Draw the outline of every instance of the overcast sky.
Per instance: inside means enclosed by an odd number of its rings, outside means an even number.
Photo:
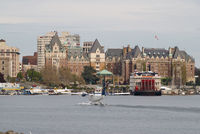
[[[37,44],[37,36],[43,35],[47,32],[55,30],[59,32],[64,31],[68,31],[73,34],[76,33],[81,35],[81,42],[86,41],[94,41],[97,37],[101,44],[105,46],[105,48],[120,48],[129,44],[133,47],[136,45],[142,46],[150,48],[152,47],[165,48],[177,46],[181,49],[186,51],[195,58],[197,66],[200,67],[200,0],[0,0],[0,37],[6,40],[8,45],[19,47],[22,55],[32,55],[35,50],[36,52]],[[159,40],[155,40],[155,35],[158,35]]]

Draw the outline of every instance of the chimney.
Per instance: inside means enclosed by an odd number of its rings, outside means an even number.
[[[123,57],[125,57],[127,53],[127,51],[126,47],[123,47]]]
[[[127,51],[127,52],[131,52],[130,44],[129,46],[128,44]]]

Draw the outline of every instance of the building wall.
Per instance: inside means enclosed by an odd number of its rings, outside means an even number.
[[[88,42],[83,42],[83,52],[88,54],[91,49],[92,46],[94,42],[92,41]]]
[[[38,71],[40,71],[45,65],[46,56],[45,53],[45,46],[48,44],[50,44],[50,40],[51,42],[53,36],[58,33],[55,31],[53,32],[49,32],[42,36],[39,36],[37,40],[37,46],[38,58],[37,62],[38,66]],[[68,32],[63,32],[62,32],[60,37],[59,35],[59,38],[63,46],[67,47],[68,46],[74,46],[78,45],[79,47],[80,43],[80,36],[78,34],[72,35]]]
[[[37,71],[37,52],[35,52],[33,56],[23,56],[22,61],[22,71],[25,72],[30,69],[33,69]]]
[[[97,71],[99,71],[105,69],[105,53],[101,53],[99,49],[98,50],[97,48],[96,53],[90,53],[90,62],[92,67]]]
[[[27,70],[34,69],[32,70],[37,70],[37,65],[32,65],[28,64],[30,65],[23,65],[23,72],[27,72]]]
[[[114,58],[112,59],[106,59],[106,69],[111,72],[115,75],[121,76],[122,74],[122,62],[120,58]]]
[[[80,46],[80,36],[77,34],[75,34],[73,35],[68,32],[62,32],[60,37],[59,38],[61,42],[65,47],[72,46]]]
[[[4,40],[0,40],[0,72],[3,73],[5,78],[8,76],[12,77],[16,77],[18,73],[20,68],[19,67],[20,63],[19,62],[19,49],[14,47],[7,46],[5,41]]]
[[[66,67],[66,62],[67,64],[66,58],[66,54],[67,56],[66,52],[63,52],[59,51],[59,47],[56,43],[53,47],[53,51],[48,52],[47,50],[45,53],[45,62],[46,64],[44,65],[50,66],[54,66],[58,68],[61,67]]]
[[[38,60],[37,59],[38,71],[40,71],[45,65],[45,45],[49,44],[52,39],[52,37],[57,33],[55,32],[50,32],[48,33],[47,33],[43,36],[39,36],[37,40],[37,46]]]
[[[90,62],[86,60],[82,60],[84,61],[78,59],[76,60],[71,60],[73,59],[69,60],[67,63],[67,66],[71,71],[73,74],[77,74],[75,75],[81,76],[81,75],[84,70],[84,66],[90,66]]]

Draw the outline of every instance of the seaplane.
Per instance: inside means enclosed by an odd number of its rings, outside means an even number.
[[[102,101],[105,95],[105,89],[101,88],[103,87],[97,86],[94,93],[90,94],[89,93],[89,98],[90,104],[97,105],[103,105]]]
[[[103,71],[97,72],[97,74],[98,76],[103,77],[102,83],[102,87],[100,86],[96,86],[94,93],[90,94],[89,93],[89,98],[90,104],[95,105],[104,105],[102,102],[103,99],[106,94],[105,95],[106,87],[106,83],[105,79],[106,81],[105,77],[107,76],[111,76],[113,75],[112,72],[110,72],[106,70],[101,70]]]

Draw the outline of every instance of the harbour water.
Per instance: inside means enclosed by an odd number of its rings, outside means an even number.
[[[89,105],[87,97],[73,96],[0,96],[0,131],[15,130],[13,131],[22,132],[26,134],[32,133],[33,134],[200,134],[200,96],[158,96],[154,97],[118,96],[106,96],[104,100],[104,106],[99,106]]]

